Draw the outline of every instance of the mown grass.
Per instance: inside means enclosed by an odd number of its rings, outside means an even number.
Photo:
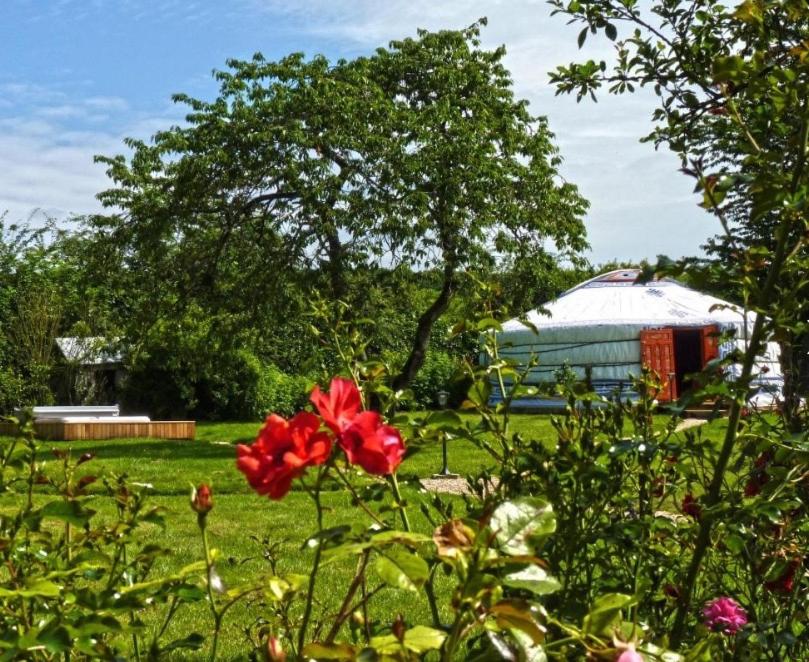
[[[48,448],[69,449],[74,456],[90,451],[96,458],[81,467],[83,472],[99,475],[107,473],[127,474],[129,480],[150,485],[153,502],[166,509],[166,529],[150,528],[148,535],[172,552],[156,570],[170,572],[203,557],[195,514],[190,511],[188,499],[191,486],[204,481],[213,485],[215,506],[208,519],[211,544],[219,550],[218,569],[227,587],[270,573],[269,563],[263,556],[263,539],[275,542],[279,573],[305,573],[311,565],[311,550],[301,544],[316,530],[314,509],[307,493],[293,490],[283,501],[275,502],[256,496],[236,469],[234,443],[252,443],[261,424],[253,422],[239,423],[201,423],[195,441],[178,441],[134,439],[82,442],[42,442],[42,457],[49,457]],[[430,621],[424,597],[402,590],[386,589],[374,598],[374,612],[383,624],[402,612],[410,623]],[[246,650],[243,629],[263,613],[258,605],[244,604],[231,611],[225,624],[220,659],[234,659]],[[465,476],[495,465],[489,456],[468,441],[452,440],[449,449],[450,469]],[[324,494],[327,527],[340,524],[369,523],[367,516],[354,505],[348,491],[337,490]],[[335,609],[353,571],[353,561],[331,565],[319,578],[318,596],[325,596],[326,606]],[[404,460],[399,472],[404,476],[426,478],[441,468],[441,444],[429,444]],[[207,607],[201,603],[181,609],[166,636],[184,636],[193,630],[208,636],[212,625]],[[514,430],[527,437],[553,442],[555,435],[548,416],[514,415]],[[403,485],[403,497],[413,506],[430,497],[413,482]],[[409,509],[414,528],[428,534],[433,527],[415,506]],[[114,505],[99,495],[92,504],[102,517],[112,516]],[[705,427],[704,437],[718,438],[725,428],[722,420]],[[58,471],[58,461],[48,460],[47,472]],[[655,424],[662,426],[666,418],[660,417]]]

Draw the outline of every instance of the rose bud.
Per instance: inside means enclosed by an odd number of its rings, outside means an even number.
[[[269,660],[276,662],[285,662],[287,658],[285,653],[278,638],[274,637],[269,637],[267,644],[267,649]]]
[[[88,452],[81,455],[76,464],[78,466],[91,460],[95,457],[95,453],[93,453]]]
[[[403,643],[406,629],[405,625],[404,620],[401,614],[398,614],[395,619],[392,625],[392,632],[395,637],[401,642]]]
[[[206,514],[213,508],[212,492],[209,486],[203,483],[196,488],[192,489],[191,498],[191,509],[200,514]]]

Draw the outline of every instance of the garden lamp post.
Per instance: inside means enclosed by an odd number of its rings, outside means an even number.
[[[447,444],[449,435],[445,432],[441,432],[442,446],[442,467],[441,471],[433,476],[436,478],[457,478],[459,475],[449,471],[448,464]],[[438,404],[442,409],[446,407],[448,400],[449,394],[446,390],[442,390],[437,393],[437,400]]]

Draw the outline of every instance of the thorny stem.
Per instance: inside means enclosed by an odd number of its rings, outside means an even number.
[[[33,508],[33,488],[35,480],[36,470],[36,445],[32,435],[28,435],[30,436],[26,439],[30,454],[29,471],[28,479],[27,496],[26,512],[30,512]]]
[[[354,503],[360,506],[373,521],[381,526],[385,526],[385,522],[379,518],[379,516],[370,509],[358,495],[353,486],[343,473],[335,466],[335,472],[338,477],[346,486],[353,498]]]
[[[464,611],[459,609],[451,627],[451,634],[444,649],[442,656],[442,662],[451,662],[455,649],[459,642],[463,624]]]
[[[316,541],[315,554],[313,565],[308,584],[305,608],[298,639],[298,652],[301,656],[306,640],[306,634],[311,616],[314,591],[322,553],[322,541],[319,536]],[[317,527],[318,535],[323,531],[323,509],[321,501],[321,484],[328,468],[328,465],[318,476],[313,490],[309,490],[304,483],[305,487],[314,501],[316,509]]]
[[[157,648],[158,641],[162,637],[169,625],[171,620],[179,605],[179,599],[176,594],[173,598],[165,619],[159,631],[154,635],[152,648]]]
[[[209,603],[214,621],[214,630],[211,651],[211,661],[215,662],[219,635],[221,627],[221,615],[217,609],[212,587],[213,565],[209,550],[206,522],[206,517],[204,513],[200,513],[198,517],[199,526],[201,530],[206,567],[206,574],[207,580],[206,585]]]
[[[390,475],[393,492],[401,517],[403,526],[406,532],[411,532],[410,522],[405,508],[403,502],[400,491],[397,478],[395,472]]]
[[[339,609],[333,624],[326,637],[326,643],[332,643],[346,619],[347,619],[351,612],[351,602],[363,581],[369,557],[370,551],[366,550],[362,555],[359,561],[355,575],[349,587],[345,597]]]
[[[431,570],[428,578],[424,585],[425,591],[427,597],[433,623],[434,627],[440,629],[441,627],[440,616],[438,610],[434,587],[434,576],[438,565],[435,565]]]

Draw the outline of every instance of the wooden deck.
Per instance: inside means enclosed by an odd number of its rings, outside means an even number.
[[[195,421],[155,421],[139,423],[121,423],[92,421],[67,423],[56,421],[41,421],[34,424],[37,437],[49,440],[97,440],[121,438],[149,438],[194,440],[195,436]],[[10,435],[15,433],[14,427],[8,423],[0,423],[0,434]]]

